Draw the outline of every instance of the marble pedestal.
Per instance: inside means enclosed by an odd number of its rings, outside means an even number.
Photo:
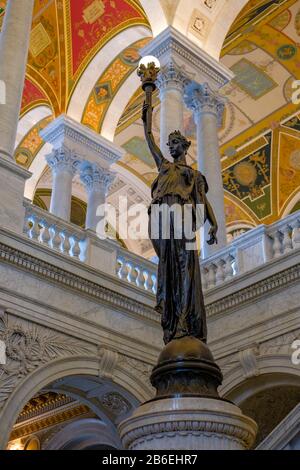
[[[132,417],[120,424],[119,431],[124,447],[130,450],[244,450],[251,448],[255,440],[257,429],[256,423],[251,419],[243,415],[238,407],[228,402],[219,399],[190,397],[182,398],[168,398],[151,401],[140,406],[134,413]]]
[[[194,337],[186,336],[171,341],[165,347],[159,356],[157,366],[153,369],[150,379],[152,384],[157,390],[156,398],[140,406],[130,418],[120,424],[119,430],[124,447],[130,450],[244,450],[252,447],[257,433],[257,425],[253,420],[243,415],[240,409],[231,403],[220,398],[218,391],[223,379],[221,371],[215,362],[213,356],[206,343]]]

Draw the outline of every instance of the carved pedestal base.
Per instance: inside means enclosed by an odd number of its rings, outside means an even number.
[[[133,416],[120,424],[119,430],[125,449],[136,450],[241,450],[251,448],[256,437],[257,427],[255,422],[242,414],[241,410],[231,403],[220,398],[217,389],[222,383],[222,374],[206,344],[193,337],[184,337],[170,342],[163,350],[159,357],[158,362],[151,375],[151,382],[157,391],[156,398],[142,405],[134,412]]]
[[[201,398],[191,397],[187,398],[162,399],[146,403],[138,408],[134,413],[132,417],[120,424],[119,430],[124,447],[130,450],[242,450],[251,448],[256,437],[257,425],[252,419],[244,416],[239,408],[232,404],[224,401],[210,398]]]

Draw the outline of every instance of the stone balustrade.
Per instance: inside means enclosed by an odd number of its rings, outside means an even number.
[[[84,262],[86,261],[86,256],[87,238],[84,230],[51,214],[36,206],[32,205],[29,200],[24,200],[25,212],[24,232],[30,239],[38,242],[46,246]]]
[[[272,260],[283,256],[300,247],[300,211],[297,212],[269,226],[262,225],[238,237],[234,240],[228,246],[201,262],[201,266],[203,286],[205,291],[220,285],[236,276],[240,275],[256,268]]]
[[[99,240],[93,232],[82,229],[55,216],[33,205],[26,199],[24,203],[26,212],[24,232],[28,237],[62,253],[68,255],[109,274],[117,276],[121,280],[155,295],[157,288],[157,265],[121,247],[114,240]],[[262,225],[238,237],[227,246],[201,262],[202,281],[204,291],[212,289],[221,285],[235,277],[257,268],[272,260],[283,256],[300,247],[300,211],[291,215],[269,226]]]
[[[153,263],[145,259],[127,251],[124,249],[119,249],[117,256],[117,274],[119,278],[155,294],[157,287],[157,266]]]

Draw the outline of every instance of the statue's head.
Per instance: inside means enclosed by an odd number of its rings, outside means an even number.
[[[188,141],[185,136],[183,136],[179,130],[172,132],[169,136],[169,140],[167,144],[169,147],[170,153],[171,155],[175,160],[184,154],[187,154],[187,152],[191,144],[191,141]]]

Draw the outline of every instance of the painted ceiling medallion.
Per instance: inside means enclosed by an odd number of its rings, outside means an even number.
[[[235,166],[234,171],[234,175],[238,183],[239,183],[244,186],[250,186],[254,184],[258,176],[257,171],[255,167],[252,163],[248,162],[243,162]]]

